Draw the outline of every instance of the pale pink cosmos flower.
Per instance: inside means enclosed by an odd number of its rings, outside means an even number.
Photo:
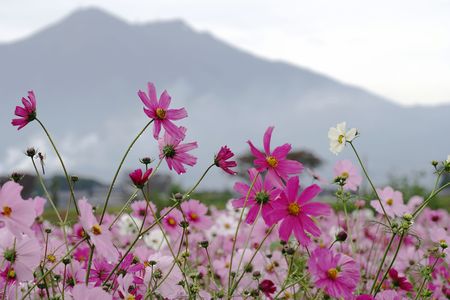
[[[266,223],[269,224],[271,211],[273,210],[272,203],[281,192],[281,190],[276,187],[271,176],[266,176],[263,181],[262,175],[259,175],[254,184],[252,189],[249,194],[250,186],[241,182],[237,182],[234,186],[234,190],[239,193],[241,197],[232,201],[233,207],[237,208],[250,207],[249,211],[246,218],[246,222],[249,224],[253,224],[260,210],[263,218]],[[252,168],[248,170],[250,182],[253,182],[258,173],[256,169]],[[249,195],[247,200],[247,194]]]
[[[237,166],[237,165],[236,161],[229,160],[234,156],[234,153],[226,146],[222,146],[218,153],[215,157],[214,160],[214,164],[218,167],[219,167],[227,173],[231,175],[235,175],[237,173],[234,171],[230,169]]]
[[[403,216],[403,214],[407,212],[407,209],[403,202],[403,196],[401,192],[393,190],[393,188],[388,186],[383,189],[376,189],[387,215],[390,217],[399,217]],[[380,204],[378,200],[372,200],[370,203],[371,205],[378,213],[383,214],[383,211]]]
[[[34,279],[33,274],[40,262],[41,252],[41,247],[36,239],[24,235],[19,239],[15,236],[6,228],[2,228],[0,231],[0,256],[3,261],[7,261],[11,264],[9,270],[13,269],[15,273],[17,280],[22,281],[29,281]]]
[[[159,252],[148,257],[147,261],[153,261],[157,263],[152,268],[147,266],[144,279],[145,286],[148,286],[153,274],[157,273],[162,278],[166,278],[163,284],[157,286],[156,292],[160,294],[167,299],[185,299],[186,297],[184,290],[178,283],[183,280],[183,275],[178,267],[173,267],[174,263],[173,257],[165,255]],[[154,288],[154,283],[150,285]]]
[[[208,229],[212,225],[212,221],[207,215],[208,208],[203,204],[199,201],[193,199],[188,201],[181,204],[181,208],[190,226],[194,228],[201,229]]]
[[[27,99],[23,97],[22,100],[23,107],[19,106],[16,106],[15,111],[15,115],[19,117],[20,118],[13,119],[11,123],[14,126],[18,126],[18,130],[22,129],[24,127],[30,122],[36,119],[36,99],[33,91],[29,91],[28,94],[28,99]]]
[[[144,200],[140,200],[138,201],[134,201],[131,205],[132,212],[132,216],[135,217],[142,219],[146,216],[145,220],[150,223],[154,221],[154,217],[151,211],[156,212],[156,205],[150,201],[148,205],[147,206],[147,202]]]
[[[334,169],[334,176],[336,177],[340,177],[345,179],[345,184],[343,187],[344,189],[349,190],[356,191],[362,181],[362,177],[359,174],[357,168],[353,165],[351,161],[347,160],[340,160],[335,164]]]
[[[111,300],[113,299],[112,295],[109,294],[100,287],[93,287],[87,286],[84,284],[78,284],[73,287],[73,288],[70,294],[72,300]]]
[[[31,227],[36,217],[36,213],[33,207],[33,203],[30,201],[26,201],[22,199],[21,194],[23,187],[17,183],[9,181],[2,186],[0,190],[0,221],[3,221],[4,225],[18,238],[22,238],[22,233],[32,235]]]
[[[352,299],[352,294],[359,282],[360,278],[360,270],[358,264],[351,258],[343,254],[334,252],[325,248],[318,248],[312,253],[308,263],[309,271],[312,276],[316,286],[323,289],[329,295],[336,298]]]
[[[158,139],[161,130],[161,126],[172,136],[177,139],[184,139],[185,133],[171,121],[174,120],[179,120],[187,117],[187,113],[184,108],[176,109],[169,109],[171,98],[165,89],[158,100],[154,84],[149,82],[148,85],[148,95],[144,92],[140,90],[138,91],[138,95],[146,107],[144,110],[148,117],[152,118],[154,121],[153,135],[155,139]]]
[[[178,175],[186,172],[184,165],[193,166],[197,163],[197,158],[187,152],[197,148],[198,147],[197,142],[181,143],[181,140],[176,138],[173,136],[168,134],[168,132],[165,132],[164,136],[158,140],[159,147],[160,151],[160,159],[166,158],[165,159],[170,170],[174,169]],[[180,126],[180,130],[184,133],[186,132],[186,128]]]
[[[444,228],[438,227],[433,230],[431,235],[430,237],[432,242],[439,244],[445,243],[448,247],[450,247],[450,234]],[[445,248],[448,249],[450,249],[449,248]]]
[[[286,187],[280,195],[277,200],[272,203],[273,210],[270,214],[272,224],[283,220],[279,228],[280,239],[287,242],[293,231],[299,243],[305,246],[310,243],[310,239],[305,232],[307,232],[316,237],[320,236],[321,232],[311,217],[326,216],[330,215],[331,209],[328,204],[316,202],[309,202],[320,193],[321,189],[318,185],[314,184],[306,188],[298,195],[300,187],[298,177],[293,177],[288,180]]]
[[[92,206],[89,204],[85,198],[78,200],[78,205],[80,213],[79,220],[83,227],[84,231],[88,234],[91,241],[94,244],[98,254],[106,259],[114,261],[118,257],[118,253],[114,246],[112,242],[112,234],[105,225],[100,225],[94,215],[92,210]]]
[[[44,208],[47,200],[44,198],[37,196],[39,197],[36,197],[32,200],[34,205],[35,212],[37,217],[42,215],[44,212]]]
[[[303,165],[299,162],[292,160],[286,158],[291,149],[291,145],[287,143],[280,146],[271,151],[270,144],[272,134],[274,127],[269,127],[266,131],[263,139],[264,149],[264,153],[256,148],[251,141],[248,141],[251,152],[255,157],[254,163],[256,168],[260,172],[268,169],[268,175],[274,178],[278,182],[282,185],[281,179],[287,180],[290,175],[299,175],[303,170]]]

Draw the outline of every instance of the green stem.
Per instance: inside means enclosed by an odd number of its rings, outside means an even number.
[[[96,246],[92,245],[91,244],[90,251],[88,262],[86,275],[85,282],[86,286],[88,285],[89,281],[90,273],[92,265],[92,261],[95,247]]]
[[[147,123],[144,127],[133,140],[127,149],[121,160],[121,161],[116,171],[112,181],[109,188],[105,202],[101,216],[99,224],[101,225],[103,221],[106,210],[112,191],[115,183],[118,177],[118,175],[124,163],[126,158],[134,145],[140,137],[151,124],[154,120],[153,119]]]
[[[443,190],[449,186],[450,186],[450,182],[448,182],[442,186],[437,190],[436,191],[431,193],[429,197],[419,206],[413,214],[414,219],[426,206],[429,202],[431,200],[436,196]]]
[[[241,212],[239,220],[236,229],[233,240],[232,252],[231,253],[229,270],[228,277],[228,290],[227,292],[228,296],[231,296],[230,291],[232,283],[231,272],[232,274],[232,268],[234,253],[236,249],[237,236],[239,231],[240,226],[242,222],[245,209],[247,203],[252,190],[256,182],[256,181],[260,174],[260,172],[258,171],[251,183],[251,184],[247,192]]]
[[[429,277],[425,276],[417,293],[415,298],[413,299],[415,300],[419,299],[419,295],[420,296],[425,285]],[[434,263],[431,268],[430,272],[430,276],[432,274],[434,269],[436,265],[439,260],[439,257],[437,257]]]
[[[387,276],[395,261],[399,251],[401,247],[402,242],[405,234],[405,232],[402,232],[401,236],[400,234],[400,239],[394,255],[389,266],[386,270],[379,285],[378,286],[375,291],[374,296],[375,297],[379,291],[383,283]]]
[[[393,233],[388,245],[384,253],[381,261],[379,266],[370,291],[370,293],[371,295],[377,283],[378,278],[380,274],[384,263],[386,259],[387,255],[394,240],[396,235],[396,233]]]
[[[120,217],[123,213],[130,203],[132,201],[136,198],[137,195],[139,190],[137,188],[126,202],[116,217],[110,225],[108,229],[110,230]]]
[[[73,187],[63,160],[54,142],[46,128],[41,121],[37,118],[36,119],[36,120],[42,128],[47,136],[59,160],[63,170],[68,186],[70,191],[71,199],[69,199],[69,203],[72,199],[73,200],[77,214],[78,215],[79,215],[79,211],[75,198]]]
[[[392,227],[392,225],[389,217],[387,214],[380,197],[379,196],[377,191],[369,176],[363,163],[357,151],[352,142],[348,142],[351,146],[355,154],[364,173],[369,183],[379,202],[385,217],[390,227]]]

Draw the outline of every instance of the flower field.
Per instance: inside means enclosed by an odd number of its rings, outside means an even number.
[[[448,246],[450,242],[450,216],[447,210],[432,210],[429,206],[450,184],[441,180],[450,170],[450,156],[431,163],[429,172],[434,172],[436,183],[428,196],[407,198],[390,186],[379,186],[372,181],[358,153],[358,143],[364,143],[364,136],[343,122],[328,131],[331,155],[346,151],[354,152],[354,160],[339,160],[333,168],[334,202],[342,204],[343,210],[333,210],[330,204],[318,198],[327,182],[311,172],[306,185],[299,175],[308,173],[301,163],[287,158],[292,148],[291,144],[272,145],[271,140],[276,131],[271,125],[262,135],[262,140],[253,137],[247,142],[255,161],[243,180],[236,179],[234,186],[236,197],[230,200],[224,210],[209,207],[191,196],[201,185],[203,179],[216,171],[236,175],[237,162],[231,149],[224,145],[210,157],[210,164],[194,186],[182,193],[167,195],[168,201],[163,209],[158,209],[150,198],[149,183],[157,172],[166,165],[169,170],[178,175],[186,173],[197,164],[197,158],[189,152],[198,147],[196,141],[185,141],[187,129],[176,122],[189,116],[184,108],[171,109],[171,98],[166,90],[159,97],[153,84],[149,83],[146,91],[137,92],[149,120],[127,148],[120,160],[102,207],[94,209],[88,198],[76,198],[76,177],[70,174],[50,132],[39,118],[35,93],[31,90],[16,109],[12,125],[20,129],[37,124],[49,140],[64,172],[70,194],[66,203],[76,211],[76,219],[72,220],[56,208],[41,171],[37,166],[41,154],[32,147],[26,151],[44,192],[43,196],[23,200],[20,174],[16,174],[0,188],[0,299],[138,299],[378,299],[450,299],[450,263]],[[137,140],[146,135],[151,137],[160,154],[156,159],[144,158],[129,177],[135,191],[115,215],[107,213],[110,197],[125,160]],[[363,180],[368,182],[373,198],[364,201],[358,193]],[[43,218],[44,205],[53,210],[57,221],[52,223]]]

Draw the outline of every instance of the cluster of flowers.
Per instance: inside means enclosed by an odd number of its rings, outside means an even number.
[[[375,200],[367,201],[357,198],[357,192],[362,180],[357,167],[349,160],[340,161],[335,165],[333,183],[337,185],[336,198],[343,206],[343,211],[334,211],[329,204],[314,200],[327,182],[312,173],[313,184],[301,189],[299,176],[304,169],[302,164],[287,158],[292,146],[286,143],[271,150],[272,126],[264,133],[262,150],[249,141],[250,150],[255,158],[253,165],[248,171],[248,181],[236,183],[234,187],[238,197],[230,200],[225,211],[206,206],[190,196],[213,166],[234,176],[236,164],[233,153],[226,145],[220,149],[201,178],[189,191],[170,196],[167,207],[159,210],[149,198],[148,183],[165,159],[169,169],[179,174],[186,172],[186,166],[194,166],[197,159],[188,152],[197,147],[197,142],[184,143],[186,129],[175,125],[173,121],[185,118],[187,114],[184,109],[169,109],[171,98],[165,90],[158,99],[153,83],[148,84],[148,93],[138,92],[150,120],[128,149],[153,122],[153,137],[158,141],[160,152],[159,162],[151,169],[152,160],[144,158],[145,170],[137,169],[128,175],[137,189],[116,216],[106,213],[110,192],[106,198],[103,209],[98,215],[86,198],[76,200],[73,191],[76,178],[69,175],[53,140],[48,136],[61,163],[71,192],[70,201],[77,212],[77,220],[71,223],[56,208],[37,168],[36,172],[46,196],[24,200],[21,195],[22,188],[17,177],[3,185],[0,190],[0,289],[1,299],[265,299],[393,299],[422,298],[445,299],[450,297],[450,260],[446,252],[450,239],[450,216],[445,210],[430,210],[426,205],[450,183],[435,187],[428,198],[413,197],[405,203],[402,193],[389,187],[378,189],[372,186]],[[346,130],[344,122],[329,131],[331,152],[338,154],[348,143],[352,147],[368,180],[372,184],[353,144],[354,139],[359,135],[356,129]],[[28,99],[22,98],[23,107],[16,107],[17,118],[11,123],[20,129],[35,119],[48,132],[37,117],[35,94],[29,91]],[[53,224],[43,219],[44,206],[48,202],[55,210],[60,223]],[[433,162],[438,182],[443,174],[450,172],[450,155],[445,162]],[[35,150],[30,148],[27,153],[35,167]],[[111,184],[111,191],[128,150],[122,160]],[[138,194],[142,200],[134,200]]]

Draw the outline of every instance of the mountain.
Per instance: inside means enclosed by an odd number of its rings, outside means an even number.
[[[136,93],[140,89],[145,89],[147,81],[155,82],[159,94],[165,88],[172,95],[172,107],[186,106],[190,117],[178,123],[188,128],[187,140],[198,140],[200,148],[195,152],[199,157],[199,166],[179,179],[183,183],[192,184],[222,144],[228,144],[237,154],[247,150],[246,140],[250,138],[258,145],[262,145],[262,135],[268,125],[275,125],[273,145],[289,141],[296,148],[312,149],[329,164],[338,159],[328,151],[327,130],[344,119],[350,126],[359,128],[361,135],[356,144],[370,171],[378,182],[386,182],[387,174],[408,175],[424,170],[430,173],[430,160],[443,160],[450,151],[450,141],[448,137],[450,105],[431,107],[404,107],[366,90],[340,82],[310,70],[284,62],[268,60],[251,54],[226,43],[206,32],[197,32],[180,20],[135,24],[130,24],[101,10],[90,8],[76,11],[61,21],[23,40],[0,45],[0,129],[2,140],[0,151],[0,174],[31,167],[23,152],[29,146],[35,146],[47,152],[47,169],[55,170],[57,163],[42,132],[35,123],[18,132],[10,124],[14,108],[27,90],[34,89],[38,100],[38,114],[53,134],[72,173],[88,174],[106,182],[110,180],[121,156],[130,142],[147,121]],[[158,152],[149,130],[137,144],[126,164],[126,169],[139,167],[138,158],[144,156],[156,157]],[[205,187],[222,187],[223,176],[215,169],[212,175],[205,180]],[[349,148],[337,158],[354,158]],[[331,164],[323,169],[324,174],[330,174]]]

